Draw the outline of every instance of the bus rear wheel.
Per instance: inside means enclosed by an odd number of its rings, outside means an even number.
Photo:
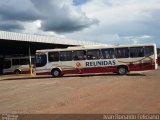
[[[22,72],[19,70],[15,70],[14,74],[15,73],[16,74],[20,74]]]
[[[121,75],[126,75],[128,71],[126,66],[119,66],[118,69],[118,74]]]
[[[61,77],[62,75],[60,70],[58,69],[52,69],[51,73],[53,77]]]

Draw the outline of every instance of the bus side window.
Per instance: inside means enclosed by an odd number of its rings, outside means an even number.
[[[76,50],[78,51],[73,51],[73,60],[86,60],[86,51],[84,50]]]
[[[49,62],[54,62],[59,61],[59,52],[49,52],[48,54],[48,58]]]
[[[131,58],[138,57],[144,57],[144,51],[143,47],[131,47],[130,50],[130,56]]]
[[[102,58],[105,59],[113,59],[114,57],[114,49],[112,48],[108,48],[110,49],[101,49],[102,54]]]
[[[129,56],[129,49],[127,48],[116,48],[115,51],[115,57],[118,58],[128,58]]]
[[[26,58],[22,59],[20,59],[20,65],[25,65],[29,64],[29,57],[28,59]]]
[[[19,59],[12,59],[12,65],[20,65],[20,63]]]
[[[87,50],[87,59],[89,60],[93,60],[100,59],[100,51],[97,49],[93,50]]]
[[[60,60],[63,61],[72,61],[72,51],[61,51],[60,54]]]
[[[10,68],[11,66],[11,60],[5,60],[3,64],[3,68],[6,69]]]
[[[153,55],[154,51],[154,47],[152,46],[145,46],[145,56],[148,56]]]

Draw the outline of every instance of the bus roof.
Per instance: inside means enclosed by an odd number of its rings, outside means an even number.
[[[105,45],[92,45],[80,46],[72,47],[57,49],[50,49],[38,50],[35,52],[43,52],[58,51],[64,51],[79,50],[93,49],[97,49],[110,48],[114,48],[127,47],[131,47],[146,46],[156,46],[156,44],[154,43],[149,43],[147,44],[138,44],[124,45],[115,45],[111,46]]]

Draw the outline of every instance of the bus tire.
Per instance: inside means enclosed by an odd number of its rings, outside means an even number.
[[[121,75],[126,75],[128,71],[127,67],[125,66],[119,66],[117,70],[118,74]]]
[[[19,70],[15,70],[14,73],[17,74],[21,74],[21,71]]]
[[[61,77],[62,75],[60,69],[56,68],[57,69],[52,69],[51,73],[53,77]]]

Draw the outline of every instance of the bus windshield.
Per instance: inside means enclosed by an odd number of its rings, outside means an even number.
[[[47,58],[46,54],[36,54],[36,67],[41,67],[45,66],[47,62]]]

